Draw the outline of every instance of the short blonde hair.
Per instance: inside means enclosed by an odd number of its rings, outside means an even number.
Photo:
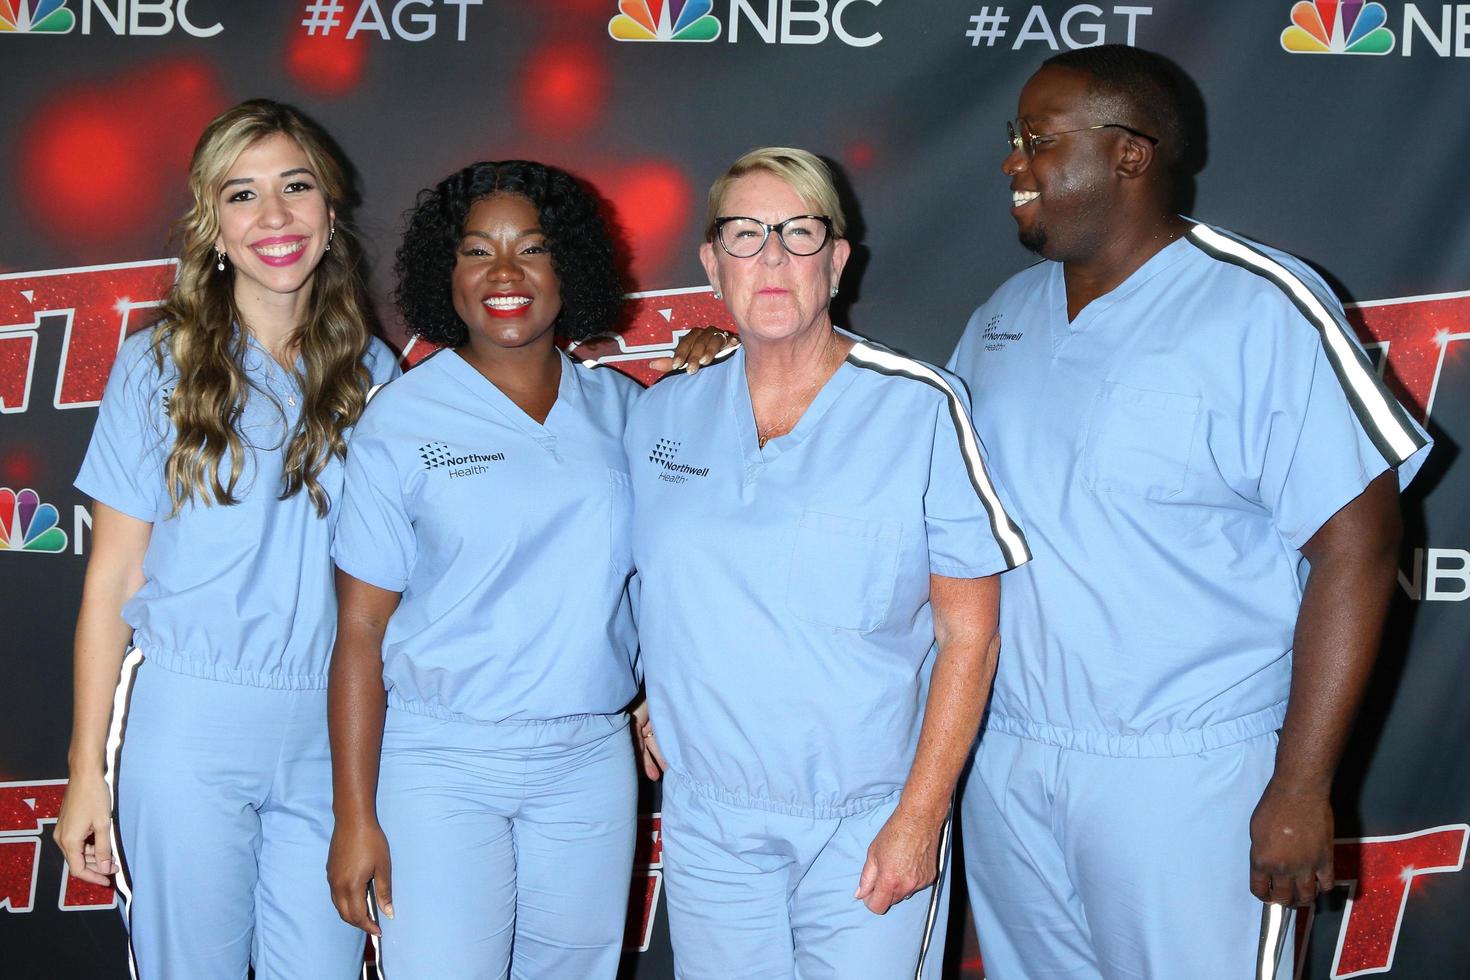
[[[813,212],[831,218],[833,235],[839,238],[845,236],[846,222],[829,166],[818,157],[803,149],[787,147],[763,147],[745,153],[714,181],[709,190],[705,241],[714,241],[716,219],[720,217],[724,198],[734,181],[753,172],[767,172],[784,181]]]

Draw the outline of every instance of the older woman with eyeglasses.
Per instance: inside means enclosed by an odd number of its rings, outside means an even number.
[[[998,573],[1028,560],[1026,543],[989,478],[962,387],[950,375],[834,327],[828,308],[850,252],[843,213],[826,164],[804,150],[768,147],[744,155],[711,187],[703,265],[744,341],[696,376],[673,376],[651,389],[631,411],[625,438],[635,490],[634,551],[642,582],[639,622],[651,721],[643,730],[646,768],[666,771],[662,827],[671,934],[680,978],[896,977],[918,973],[943,944],[943,886],[951,795],[980,719],[997,657]]]

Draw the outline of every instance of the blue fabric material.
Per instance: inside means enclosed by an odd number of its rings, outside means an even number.
[[[693,376],[668,377],[647,392],[630,415],[625,441],[635,490],[634,552],[641,582],[640,633],[651,710],[661,747],[674,773],[700,794],[736,806],[824,818],[856,815],[894,799],[912,764],[935,649],[929,575],[985,577],[1026,559],[1024,538],[1005,515],[1004,496],[989,482],[957,382],[933,368],[860,340],[790,433],[759,448],[741,350]]]
[[[558,395],[544,425],[538,424],[454,351],[445,349],[382,390],[369,406],[351,439],[343,506],[332,553],[339,568],[365,582],[403,595],[386,631],[382,656],[390,704],[399,709],[445,719],[493,723],[620,711],[636,693],[636,639],[627,587],[632,571],[629,537],[632,503],[622,438],[626,415],[639,390],[633,381],[609,369],[592,369],[564,359]]]
[[[167,405],[178,375],[171,361],[158,370],[146,330],[124,341],[107,383],[93,435],[75,485],[93,499],[153,526],[144,564],[145,584],[123,607],[123,617],[134,629],[134,641],[155,664],[196,676],[251,686],[287,689],[323,689],[337,620],[329,543],[340,509],[343,462],[332,458],[318,478],[332,505],[327,517],[319,517],[305,490],[280,501],[285,444],[300,414],[301,394],[290,374],[251,338],[243,365],[252,387],[239,426],[247,451],[234,505],[204,504],[197,497],[173,517],[163,467],[174,438]],[[374,384],[399,373],[392,351],[373,339],[364,360]],[[221,464],[222,479],[232,465],[227,457]]]
[[[395,918],[380,916],[382,971],[391,980],[477,978],[613,980],[620,963],[635,835],[637,792],[633,750],[626,715],[588,715],[554,721],[491,725],[457,722],[391,709],[386,719],[378,793],[378,816],[390,846]]]
[[[948,909],[948,879],[920,891],[879,916],[854,897],[870,844],[896,806],[896,800],[851,816],[820,818],[730,806],[693,791],[679,776],[665,780],[662,821],[665,886],[676,977],[683,980],[895,980],[920,976],[939,980]],[[927,947],[921,975],[921,952]]]
[[[1273,770],[1277,738],[1269,734],[1197,754],[1143,759],[1099,755],[987,730],[961,799],[962,836],[971,905],[988,980],[1150,980],[1176,977],[1203,980],[1235,980],[1255,976],[1262,905],[1249,891],[1249,817]],[[1291,980],[1290,942],[1275,977]]]
[[[251,964],[259,980],[297,980],[304,977],[352,979],[361,969],[365,935],[340,919],[332,902],[324,871],[332,827],[330,758],[327,735],[325,691],[258,689],[169,671],[145,657],[133,687],[116,777],[117,827],[132,901],[123,906],[139,976],[239,980]]]
[[[1013,490],[1036,560],[1006,578],[1002,592],[1002,653],[991,710],[990,728],[1100,755],[1151,757],[1195,753],[1274,731],[1283,720],[1290,676],[1293,634],[1307,569],[1299,549],[1323,523],[1386,469],[1396,465],[1401,487],[1414,477],[1428,451],[1427,438],[1382,388],[1321,278],[1293,257],[1203,226],[1155,254],[1127,280],[1068,320],[1061,265],[1044,261],[1011,278],[973,315],[949,365],[970,385],[980,437],[996,452],[996,477]]]

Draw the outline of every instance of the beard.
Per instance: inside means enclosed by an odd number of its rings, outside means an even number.
[[[1029,228],[1018,229],[1018,240],[1023,247],[1038,255],[1042,255],[1047,243],[1047,237],[1044,227],[1039,223],[1035,223]]]

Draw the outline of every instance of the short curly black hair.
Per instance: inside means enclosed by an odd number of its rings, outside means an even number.
[[[622,290],[614,260],[612,239],[594,192],[562,169],[531,161],[513,160],[475,162],[419,193],[415,206],[408,214],[402,241],[395,254],[396,289],[393,297],[409,332],[437,345],[459,348],[468,340],[468,329],[454,310],[451,281],[465,220],[474,202],[499,194],[523,197],[536,209],[560,284],[561,310],[553,326],[558,335],[574,341],[610,331],[623,310]]]

